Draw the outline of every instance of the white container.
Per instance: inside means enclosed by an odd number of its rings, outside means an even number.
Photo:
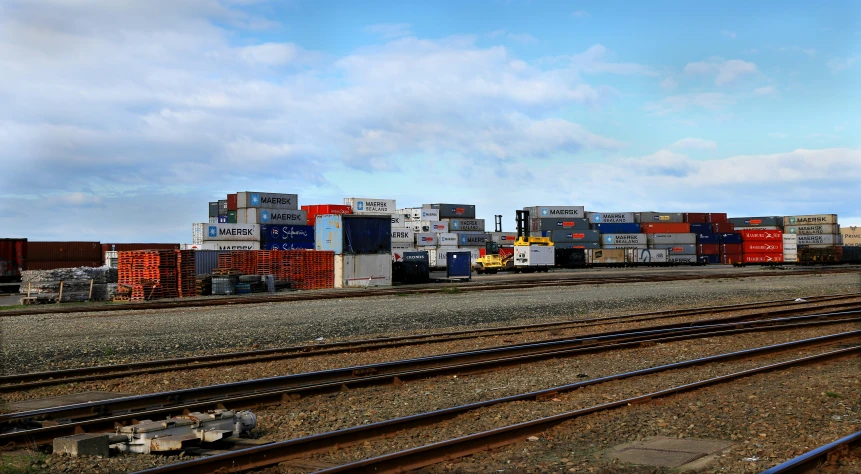
[[[456,247],[458,244],[458,234],[454,233],[438,233],[438,247]]]
[[[555,265],[555,248],[552,246],[539,246],[514,246],[514,263],[515,267],[543,267]]]
[[[783,241],[784,245],[790,244],[795,245],[797,245],[798,240],[798,236],[795,234],[790,234],[784,233],[783,236]]]
[[[852,246],[861,246],[861,227],[855,226],[841,228],[842,241],[843,245]]]
[[[390,253],[382,254],[363,254],[353,255],[349,254],[335,255],[335,279],[334,284],[335,288],[385,286],[392,286],[392,257]]]
[[[414,252],[418,249],[413,245],[406,244],[400,243],[392,243],[392,261],[395,262],[402,261],[404,252]]]
[[[797,254],[798,248],[797,249],[797,244],[784,244],[783,247],[783,251],[784,255],[789,254]]]
[[[603,244],[600,248],[607,249],[646,249],[649,247],[645,244],[628,244],[612,245]]]
[[[415,245],[415,233],[411,229],[403,228],[392,228],[391,234],[392,238],[392,243],[404,243],[412,245]]]
[[[601,241],[603,246],[614,245],[618,246],[621,245],[640,245],[644,246],[648,244],[647,234],[637,233],[639,234],[601,234]]]
[[[669,257],[667,249],[640,249],[638,250],[630,250],[631,254],[631,260],[636,262],[645,263],[666,263]]]
[[[685,264],[694,264],[698,262],[698,258],[696,254],[691,254],[687,255],[681,254],[676,255],[670,254],[668,257],[668,261],[672,263]]]
[[[673,234],[647,234],[647,241],[649,246],[658,245],[663,245],[670,244],[668,245],[688,244],[688,245],[697,243],[697,234],[693,233],[675,233]]]
[[[782,228],[777,226],[735,226],[733,231],[737,232],[743,230],[782,230]]]
[[[783,257],[783,262],[788,263],[796,263],[798,262],[798,258],[797,254],[784,254]]]
[[[260,242],[248,241],[222,241],[204,241],[203,244],[209,250],[260,250]]]
[[[839,245],[841,236],[838,234],[819,234],[817,235],[798,235],[798,240],[797,245]]]
[[[818,224],[816,225],[806,225],[788,226],[784,227],[784,233],[789,234],[800,234],[804,235],[811,234],[840,234],[840,227],[836,224]]]
[[[422,208],[420,211],[420,220],[427,221],[440,221],[440,213],[439,209],[426,209]]]
[[[560,217],[583,218],[585,217],[585,206],[533,206],[524,208],[524,209],[530,212],[530,218],[543,218]]]
[[[482,233],[458,233],[458,247],[485,247],[487,243],[492,240],[490,234]]]
[[[280,209],[299,210],[298,201],[298,196],[295,194],[286,194],[253,192],[247,191],[237,193],[237,209],[248,208]]]
[[[783,222],[784,226],[814,225],[833,224],[838,224],[838,218],[837,214],[819,214],[817,215],[808,215],[786,216],[784,217]]]
[[[429,260],[430,266],[437,268],[447,268],[447,253],[452,251],[457,252],[462,250],[455,247],[440,247],[438,248],[433,248],[427,249],[429,256]]]
[[[193,224],[193,244],[199,244],[208,241],[255,241],[260,242],[260,225],[256,224],[228,224],[224,223],[212,224],[200,223],[202,224]]]
[[[392,199],[362,198],[345,198],[344,204],[350,206],[353,214],[388,214],[390,215],[396,213],[396,200]]]
[[[302,210],[250,208],[241,208],[236,211],[236,219],[238,224],[260,224],[283,225],[307,225],[307,211]]]
[[[396,213],[397,214],[392,214],[391,219],[391,224],[392,228],[407,228],[407,218],[406,214]]]
[[[602,224],[607,223],[634,223],[635,221],[634,214],[630,212],[626,213],[607,213],[587,212],[586,216],[590,223]]]
[[[517,238],[517,234],[513,232],[491,232],[492,241],[500,245],[513,245]]]
[[[202,243],[200,244],[181,244],[181,250],[216,250],[216,243]]]
[[[449,219],[449,232],[470,231],[485,231],[485,219]]]
[[[438,243],[438,233],[419,233],[415,235],[416,247],[437,247]]]
[[[426,221],[422,221],[422,228],[425,229],[425,223],[427,224],[426,226],[429,232],[445,233],[449,232],[449,221],[436,221],[428,220]]]

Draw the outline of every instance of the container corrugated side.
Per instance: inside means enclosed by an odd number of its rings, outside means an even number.
[[[359,287],[392,286],[392,258],[390,253],[382,253],[380,254],[344,254],[335,256],[335,280],[334,284],[335,288]]]
[[[690,224],[677,222],[671,222],[667,223],[641,223],[641,232],[646,233],[660,233],[664,234],[675,233],[691,233]]]
[[[668,254],[666,250],[662,249],[643,249],[645,250],[640,250],[635,253],[636,257],[636,261],[643,263],[664,263],[668,261]]]
[[[592,228],[597,230],[603,234],[631,234],[640,233],[641,229],[640,225],[635,223],[604,223],[596,224],[591,224]]]
[[[668,245],[685,244],[697,244],[697,234],[689,233],[670,233],[666,234],[662,233],[657,233],[655,234],[648,234],[647,241],[649,245],[663,245],[670,244]]]
[[[101,260],[64,260],[60,261],[50,260],[45,260],[41,261],[27,261],[27,270],[51,270],[67,268],[86,267],[96,268],[100,267],[105,263]]]
[[[230,253],[226,251],[212,250],[197,250],[195,253],[195,259],[196,275],[210,275],[215,268],[218,268],[218,254]]]
[[[597,249],[591,250],[591,260],[593,264],[626,263],[626,256],[627,254],[625,249],[610,249],[605,248],[601,249]]]
[[[307,225],[260,225],[261,242],[315,242],[315,230],[313,226]]]
[[[840,234],[840,227],[836,224],[818,224],[816,225],[807,225],[785,226],[784,229],[784,233],[791,234]]]
[[[498,244],[503,245],[513,245],[517,238],[516,233],[510,232],[495,232],[491,233],[492,241]]]
[[[532,206],[523,208],[530,213],[530,218],[585,218],[585,206]]]
[[[551,232],[551,241],[555,243],[566,243],[589,242],[600,242],[600,233],[596,230],[577,230],[573,231],[563,230],[555,230]]]
[[[246,191],[237,193],[237,209],[248,208],[280,209],[293,210],[299,210],[297,194],[270,193]]]
[[[27,239],[22,239],[0,238],[0,261],[4,262],[0,270],[0,282],[7,282],[16,281],[20,275],[20,270],[27,270]]]
[[[251,208],[240,208],[237,212],[237,223],[244,224],[292,225],[308,225],[307,212],[303,210],[277,209]]]
[[[649,212],[641,212],[639,215],[639,223],[643,224],[652,223],[684,223],[684,214],[682,213]]]
[[[204,241],[203,246],[211,245],[217,250],[261,250],[261,243],[258,241],[228,241],[218,240],[216,241]]]
[[[491,235],[482,233],[477,234],[465,233],[459,233],[458,236],[458,247],[485,247],[487,243],[491,241]]]
[[[418,233],[415,236],[416,247],[436,247],[438,244],[438,233]]]
[[[594,224],[608,224],[631,223],[635,223],[634,213],[630,212],[616,213],[586,212],[587,221]]]
[[[728,218],[728,222],[738,227],[750,227],[773,226],[783,226],[783,218],[776,216],[758,216],[756,217],[744,217]]]
[[[601,234],[601,240],[604,245],[647,245],[648,241],[647,234],[639,233],[627,233],[623,234]]]
[[[840,245],[840,234],[820,234],[818,235],[798,235],[798,240],[797,245]]]
[[[842,227],[841,230],[843,245],[848,246],[861,246],[861,227],[855,226],[851,226],[847,227]]]
[[[587,230],[590,228],[588,219],[583,218],[530,218],[530,230],[534,232],[541,231],[566,230]]]
[[[345,198],[344,204],[350,206],[353,214],[386,214],[390,215],[396,213],[397,209],[396,204],[396,200],[392,199],[370,198]]]
[[[114,250],[115,251],[125,251],[148,250],[179,250],[182,246],[177,243],[101,243],[101,251],[104,258],[107,252]]]
[[[807,215],[785,216],[782,223],[784,226],[811,225],[815,225],[838,224],[838,218],[837,214],[817,214],[815,215]]]
[[[70,241],[66,242],[52,241],[40,242],[28,241],[27,246],[27,256],[28,262],[51,261],[94,261],[101,262],[103,259],[100,242],[84,242]]]
[[[209,212],[208,216],[211,218],[219,216],[218,215],[218,202],[216,201],[214,202],[209,202]]]
[[[468,231],[485,231],[485,219],[449,219],[449,232]]]
[[[392,243],[407,243],[415,246],[415,236],[414,232],[410,229],[404,228],[393,228],[391,233],[392,237]]]
[[[227,210],[238,210],[237,193],[232,193],[234,194],[228,194],[227,197]]]
[[[475,205],[469,204],[460,204],[440,203],[438,204],[431,204],[431,209],[435,209],[439,211],[439,218],[444,219],[452,218],[469,219],[475,219],[476,215],[476,209]]]
[[[200,241],[214,241],[218,240],[223,241],[260,241],[260,225],[254,224],[220,224],[201,224],[202,237]],[[193,243],[200,243],[196,241]]]

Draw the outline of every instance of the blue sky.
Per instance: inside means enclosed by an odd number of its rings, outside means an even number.
[[[861,5],[856,2],[723,2],[359,2],[218,0],[0,0],[0,203],[0,236],[38,240],[191,241],[191,223],[205,221],[208,201],[242,190],[298,193],[300,204],[341,203],[344,197],[395,198],[401,208],[433,202],[473,203],[488,221],[503,213],[505,230],[513,230],[514,209],[535,205],[583,205],[594,211],[728,212],[733,216],[838,213],[842,224],[861,225]]]

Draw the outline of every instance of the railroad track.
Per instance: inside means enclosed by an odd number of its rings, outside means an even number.
[[[852,338],[855,344],[851,347],[819,353],[814,355],[769,364],[618,400],[511,425],[319,470],[318,473],[363,472],[386,473],[410,470],[523,441],[528,437],[540,434],[560,424],[588,414],[616,409],[735,380],[752,375],[861,355],[861,330],[739,351],[608,376],[547,389],[433,411],[429,412],[235,451],[140,471],[140,474],[191,473],[232,473],[265,467],[358,446],[375,439],[393,437],[408,430],[424,429],[482,408],[514,402],[542,400],[592,385],[712,363],[755,358],[841,340]]]
[[[446,292],[446,288],[438,286],[434,287],[414,285],[406,285],[389,288],[379,288],[336,290],[321,290],[274,295],[162,301],[132,303],[78,306],[42,305],[29,309],[0,311],[0,317],[7,317],[40,314],[66,314],[73,313],[165,309],[232,305],[261,304],[266,303],[385,296],[411,294],[429,294]],[[794,275],[849,273],[859,272],[857,266],[844,268],[825,268],[797,269],[790,273],[783,271],[763,271],[758,273],[726,274],[678,274],[672,275],[648,274],[635,274],[618,277],[612,276],[598,278],[584,277],[541,278],[526,281],[520,280],[497,280],[460,284],[458,288],[460,292],[481,291],[493,291],[535,288],[553,286],[568,286],[680,281],[708,279],[783,276]]]
[[[764,471],[760,474],[801,474],[815,471],[819,467],[829,464],[833,464],[833,460],[849,453],[847,452],[854,447],[861,446],[861,432],[857,432],[850,435],[815,449],[779,465]]]
[[[816,311],[847,309],[861,306],[861,302],[848,302],[861,297],[861,293],[803,298],[806,303],[816,306],[798,309],[799,303],[794,300],[779,300],[763,302],[654,312],[573,320],[559,322],[511,326],[486,329],[446,332],[388,338],[381,338],[322,344],[315,344],[172,359],[31,373],[0,376],[0,393],[5,393],[53,385],[175,371],[246,364],[313,356],[376,350],[411,345],[428,344],[476,338],[568,329],[576,329],[616,322],[628,323],[671,318],[751,310],[762,310],[758,313],[743,315],[749,318],[798,314],[801,310]],[[680,324],[703,324],[704,320]]]
[[[118,425],[126,425],[142,419],[156,419],[186,411],[200,411],[220,408],[241,409],[278,404],[308,395],[340,391],[344,388],[389,384],[443,375],[484,371],[536,361],[594,353],[697,338],[720,336],[756,331],[768,331],[861,322],[861,308],[851,311],[742,322],[738,316],[722,324],[709,323],[701,326],[668,327],[610,332],[586,337],[554,340],[360,366],[283,376],[129,397],[0,415],[0,428],[18,430],[0,434],[0,445],[10,447],[47,444],[57,437],[83,432],[111,431]],[[859,337],[861,330],[816,340],[816,344],[834,343]]]

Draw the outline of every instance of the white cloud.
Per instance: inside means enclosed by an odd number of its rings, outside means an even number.
[[[844,70],[851,68],[853,64],[861,60],[861,55],[857,55],[844,58],[836,57],[832,58],[828,61],[827,66],[831,71],[831,72],[835,74]]]
[[[737,59],[731,60],[725,60],[721,58],[711,58],[706,61],[688,63],[685,67],[684,72],[689,75],[704,75],[715,76],[715,83],[720,86],[729,84],[734,82],[741,77],[751,75],[757,73],[757,66],[753,63]]]
[[[736,39],[736,31],[722,30],[720,34],[731,39]]]
[[[275,66],[284,65],[295,60],[298,54],[298,49],[295,44],[275,43],[265,43],[258,45],[250,46],[241,48],[238,52],[239,57],[244,61],[252,64],[256,63]]]
[[[527,33],[516,34],[514,33],[509,33],[507,36],[508,38],[520,43],[527,44],[535,44],[539,41],[533,36]]]
[[[714,111],[720,110],[734,101],[730,98],[722,93],[695,93],[691,94],[686,94],[676,95],[665,98],[660,101],[647,103],[644,108],[648,111],[657,116],[664,116],[696,108]]]
[[[665,89],[666,90],[675,90],[678,86],[677,82],[671,78],[667,76],[661,83],[661,87]]]
[[[779,132],[773,132],[768,134],[769,137],[774,138],[780,139],[787,138],[789,135],[785,133]]]
[[[595,44],[583,52],[569,56],[565,56],[559,59],[568,61],[574,70],[589,73],[605,73],[625,75],[634,75],[657,76],[659,74],[650,67],[634,63],[624,63],[612,62],[613,53],[604,46],[600,44]]]
[[[382,23],[366,26],[365,31],[384,39],[390,39],[413,35],[410,24],[406,23]]]
[[[582,10],[578,10],[573,12],[572,11],[572,16],[576,18],[583,18],[588,17],[591,15],[587,12]]]
[[[782,52],[786,52],[799,53],[804,54],[810,57],[814,57],[819,52],[813,48],[804,48],[797,46],[789,46],[787,47],[781,47],[776,50]]]
[[[776,93],[776,89],[772,86],[766,86],[768,87],[764,87],[758,88],[754,90],[754,94],[758,96],[772,95],[772,94]]]
[[[689,137],[677,141],[669,147],[673,149],[697,149],[699,150],[716,149],[718,144],[715,141]]]

